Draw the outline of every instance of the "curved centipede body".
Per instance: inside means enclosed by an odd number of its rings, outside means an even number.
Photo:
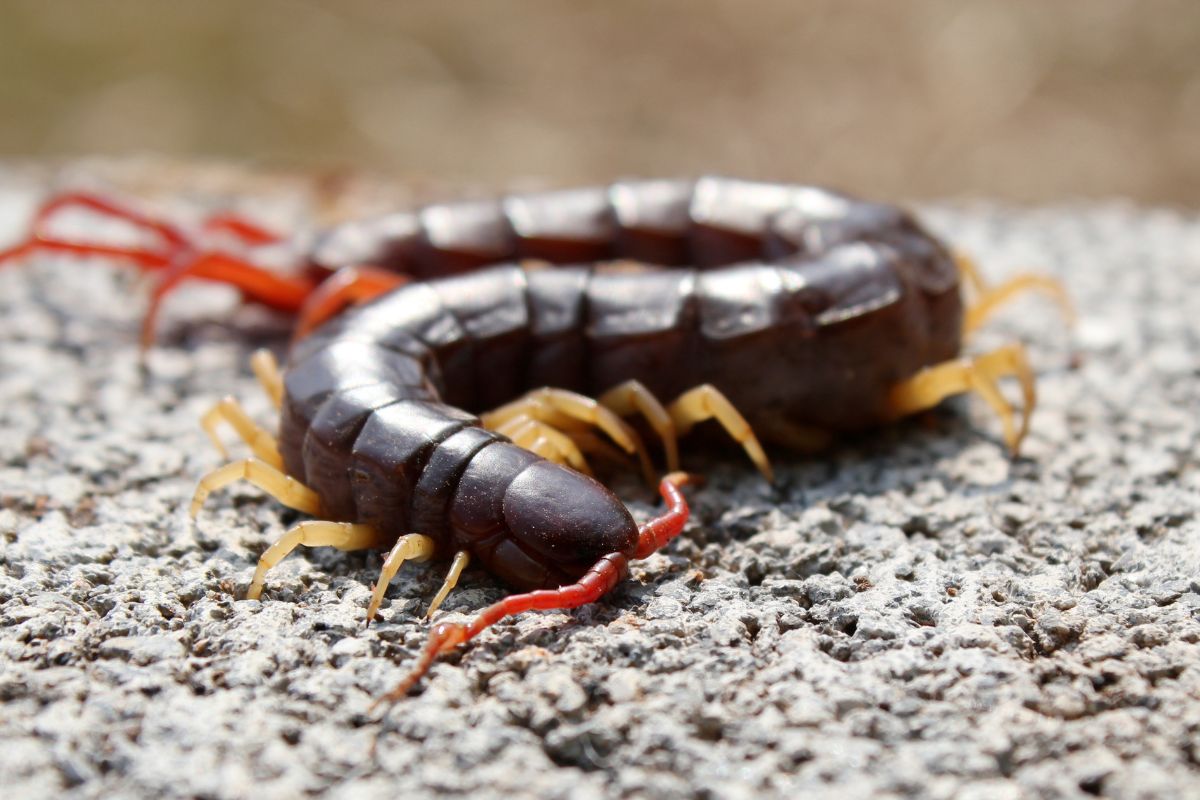
[[[470,347],[481,355],[478,370],[444,364],[446,401],[460,407],[487,409],[527,387],[549,385],[595,394],[633,377],[664,398],[706,381],[719,387],[768,439],[784,439],[790,426],[800,424],[832,431],[854,429],[885,419],[884,388],[924,366],[953,357],[959,351],[962,309],[956,265],[946,250],[898,208],[852,200],[825,190],[706,179],[699,182],[649,182],[427,209],[401,224],[395,216],[375,222],[392,235],[371,236],[371,224],[338,228],[317,244],[312,256],[320,263],[370,263],[423,278],[524,259],[560,264],[594,263],[617,259],[670,267],[667,271],[603,273],[583,267],[524,273],[496,269],[413,288],[393,306],[448,311],[427,325],[466,319],[472,330],[446,348]],[[767,365],[776,380],[762,380]]]
[[[441,205],[337,227],[316,238],[305,254],[303,301],[276,299],[278,307],[309,310],[305,327],[334,316],[294,346],[282,377],[261,361],[259,372],[283,409],[278,441],[252,424],[232,399],[215,408],[205,425],[230,421],[261,457],[229,465],[202,480],[192,511],[215,488],[244,477],[323,522],[301,523],[264,554],[249,594],[257,597],[268,569],[298,544],[391,548],[367,616],[373,615],[388,581],[404,559],[457,555],[433,610],[470,559],[526,593],[506,598],[466,625],[438,624],[416,668],[388,698],[402,696],[440,654],[469,639],[503,616],[532,608],[568,608],[598,599],[621,578],[630,559],[644,557],[680,532],[687,517],[675,440],[706,419],[719,421],[769,478],[770,467],[760,441],[804,450],[818,447],[840,432],[867,428],[933,406],[952,393],[977,392],[1000,413],[1010,448],[1020,445],[1034,401],[1032,378],[1018,345],[962,360],[964,316],[959,262],[906,212],[821,189],[704,177],[698,181],[636,181],[601,187]],[[640,528],[614,494],[589,476],[585,454],[620,450],[646,458],[640,436],[621,417],[641,413],[663,445],[670,475],[660,485],[668,509]],[[254,267],[230,256],[231,272],[195,267],[198,257],[174,274],[226,280],[246,290]],[[1019,377],[1026,397],[1020,425],[995,383],[1007,375]],[[361,265],[355,277],[318,288],[314,277],[340,265]],[[1000,300],[1019,287],[1050,288],[1025,277],[989,293]],[[384,293],[365,305],[335,316],[342,304]]]
[[[315,489],[329,518],[366,523],[390,540],[417,530],[433,537],[442,551],[467,551],[495,574],[521,588],[557,587],[605,554],[633,547],[636,536],[623,506],[598,485],[504,441],[460,409],[481,413],[536,387],[551,386],[594,397],[633,379],[656,397],[675,398],[706,382],[722,393],[762,438],[787,442],[795,431],[837,431],[887,419],[887,390],[903,376],[955,355],[960,314],[955,266],[942,249],[902,214],[810,189],[774,192],[802,214],[768,225],[769,241],[748,230],[757,196],[741,184],[703,183],[648,183],[426,210],[412,217],[406,257],[391,239],[387,261],[372,253],[372,263],[396,264],[402,257],[430,272],[430,242],[441,242],[448,271],[470,267],[474,272],[407,285],[317,331],[294,349],[286,375],[280,448],[286,473]],[[700,266],[659,271],[607,272],[590,265],[528,270],[514,264],[479,269],[461,255],[470,252],[494,262],[524,257],[566,264],[617,258],[672,263],[694,259]]]

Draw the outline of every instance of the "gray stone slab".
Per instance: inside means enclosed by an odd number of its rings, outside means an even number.
[[[1032,297],[1015,304],[972,345],[979,350],[1013,338],[1028,342],[1039,372],[1040,405],[1022,459],[1008,459],[995,420],[979,401],[956,401],[934,416],[849,442],[819,459],[778,457],[779,484],[769,488],[742,462],[687,453],[687,464],[710,472],[711,484],[692,493],[696,519],[669,550],[635,566],[633,578],[604,602],[572,613],[529,614],[502,624],[433,669],[421,692],[392,709],[374,757],[368,752],[381,727],[368,707],[404,673],[428,630],[418,617],[439,580],[439,567],[406,568],[391,589],[381,622],[364,631],[362,618],[379,558],[321,549],[295,554],[272,572],[263,602],[240,600],[260,552],[296,518],[250,487],[214,495],[194,524],[184,509],[198,476],[220,463],[196,420],[220,395],[235,393],[264,421],[273,414],[246,368],[253,346],[281,343],[286,326],[215,288],[191,288],[171,302],[147,378],[139,372],[136,339],[145,289],[128,270],[49,257],[0,271],[0,767],[6,797],[418,797],[447,792],[516,797],[1200,797],[1200,750],[1200,464],[1200,218],[1115,204],[1021,210],[978,205],[926,209],[930,223],[995,277],[1032,267],[1065,279],[1082,315],[1071,337],[1050,304]],[[238,201],[288,225],[320,212],[316,193],[258,183]],[[10,169],[0,187],[0,243],[13,240],[47,175]],[[446,604],[446,618],[462,619],[506,590],[473,571]],[[184,217],[232,195],[184,182],[171,198]],[[654,513],[655,497],[627,480],[619,486],[641,518]]]

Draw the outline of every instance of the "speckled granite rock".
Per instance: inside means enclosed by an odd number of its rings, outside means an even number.
[[[440,577],[429,567],[408,568],[394,584],[380,623],[364,631],[361,622],[378,558],[321,549],[294,555],[273,572],[264,602],[240,601],[258,555],[294,519],[249,487],[221,493],[192,525],[183,509],[198,476],[218,463],[196,419],[220,394],[235,393],[264,420],[271,416],[245,365],[253,346],[282,343],[283,323],[234,305],[220,289],[198,288],[172,302],[147,380],[139,374],[135,338],[144,292],[122,271],[46,258],[0,272],[0,765],[6,796],[288,798],[321,792],[336,797],[417,797],[446,790],[515,797],[1163,797],[1200,796],[1200,445],[1200,218],[1103,204],[1025,212],[979,207],[928,210],[930,223],[997,276],[1031,264],[1064,277],[1083,314],[1072,343],[1050,305],[1032,298],[1013,307],[976,343],[979,348],[1015,337],[1030,343],[1039,369],[1041,402],[1023,458],[1010,462],[981,403],[960,402],[930,419],[853,442],[820,459],[778,459],[779,485],[768,488],[742,463],[688,459],[711,473],[685,537],[635,568],[634,579],[605,602],[573,613],[530,614],[500,625],[460,655],[436,666],[421,693],[393,709],[374,757],[372,699],[398,679],[426,635],[417,615]],[[263,182],[237,196],[279,223],[317,214],[315,194]],[[45,176],[13,170],[0,183],[0,242],[14,239]],[[473,571],[445,606],[457,618],[504,593],[497,583]],[[645,489],[624,483],[636,514],[651,514],[655,500]],[[222,195],[188,184],[183,213]]]

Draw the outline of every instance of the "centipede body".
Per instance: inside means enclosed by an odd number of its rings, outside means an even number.
[[[556,386],[592,396],[632,378],[663,398],[707,382],[725,394],[764,440],[790,445],[805,430],[844,432],[887,420],[887,389],[902,378],[957,353],[962,309],[953,262],[944,248],[901,211],[820,190],[706,179],[699,182],[646,182],[496,201],[439,206],[331,233],[314,251],[314,258],[364,261],[426,277],[330,323],[296,345],[287,370],[281,448],[287,472],[319,492],[329,517],[368,523],[393,537],[416,529],[444,542],[447,551],[467,549],[493,572],[522,588],[559,585],[607,552],[631,548],[633,526],[623,508],[602,486],[505,443],[503,437],[477,427],[473,415],[539,386]],[[654,269],[604,269],[604,261],[649,263]],[[352,242],[375,249],[349,253]],[[519,261],[549,265],[526,269]]]
[[[759,442],[802,449],[933,406],[953,393],[978,392],[1001,417],[1010,449],[1018,448],[1035,402],[1033,376],[1019,344],[960,359],[963,335],[1017,290],[1047,289],[1068,305],[1057,282],[1023,275],[983,295],[966,319],[958,277],[971,269],[903,210],[822,189],[710,177],[697,180],[624,181],[607,186],[450,203],[348,223],[290,243],[298,257],[291,273],[275,273],[253,263],[254,248],[282,244],[280,238],[246,220],[218,214],[204,228],[240,238],[249,254],[206,248],[202,238],[89,194],[52,199],[36,216],[28,242],[0,253],[0,265],[37,250],[123,256],[145,269],[164,270],[142,333],[148,342],[155,306],[181,279],[200,278],[229,283],[256,302],[300,314],[299,330],[329,319],[293,346],[282,378],[259,374],[283,412],[277,442],[227,399],[205,419],[229,421],[264,459],[231,464],[202,478],[192,513],[212,489],[242,477],[254,481],[283,501],[325,519],[295,527],[263,554],[248,595],[258,598],[266,571],[298,544],[391,548],[367,614],[374,615],[388,581],[404,558],[457,554],[432,613],[469,558],[524,591],[483,610],[471,624],[437,624],[416,667],[386,699],[397,699],[444,653],[508,615],[531,609],[570,608],[596,600],[617,584],[631,559],[649,556],[681,531],[689,515],[678,472],[660,482],[667,510],[639,526],[615,494],[585,473],[570,438],[536,415],[545,409],[598,426],[632,452],[635,440],[608,406],[640,410],[663,441],[668,463],[675,461],[675,432],[716,418],[767,476],[770,466]],[[56,239],[45,227],[55,210],[73,205],[124,219],[162,240],[159,247],[125,249]],[[521,423],[539,436],[527,450],[479,415],[505,403],[534,415]],[[1025,398],[1021,426],[995,383],[1006,376],[1019,378]],[[339,306],[371,297],[366,304],[337,315]]]

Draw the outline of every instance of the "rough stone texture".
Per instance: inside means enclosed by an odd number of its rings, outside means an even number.
[[[927,210],[933,225],[997,276],[1032,265],[1064,278],[1083,315],[1072,342],[1049,303],[1031,298],[1013,306],[975,345],[1017,338],[1030,343],[1040,375],[1041,402],[1022,458],[1010,462],[984,404],[962,401],[929,418],[854,441],[819,459],[778,458],[779,484],[768,488],[742,461],[686,456],[713,479],[693,496],[696,520],[669,550],[635,567],[634,579],[603,603],[572,613],[531,614],[501,624],[461,654],[437,664],[421,693],[394,707],[374,757],[369,750],[380,727],[369,705],[402,674],[426,635],[419,614],[440,578],[437,567],[408,567],[393,585],[381,622],[363,631],[362,619],[378,557],[322,549],[295,554],[271,574],[264,602],[241,601],[258,554],[296,518],[250,487],[221,492],[192,524],[184,508],[199,475],[221,462],[198,428],[197,418],[220,394],[235,393],[264,420],[272,414],[245,367],[253,345],[282,342],[283,323],[234,305],[223,291],[196,287],[171,305],[147,380],[139,375],[135,336],[145,293],[126,271],[50,258],[0,272],[0,768],[7,796],[290,797],[321,792],[336,797],[410,797],[445,791],[536,797],[1158,797],[1199,796],[1200,609],[1200,391],[1200,218],[1104,204],[1018,212],[983,206]],[[288,184],[239,194],[240,201],[283,223],[316,214],[320,201]],[[43,176],[10,170],[0,188],[0,242],[16,237]],[[446,604],[447,618],[461,618],[505,590],[474,571]],[[182,214],[221,197],[191,185],[174,199]],[[656,507],[651,493],[627,481],[620,484],[639,516]]]

